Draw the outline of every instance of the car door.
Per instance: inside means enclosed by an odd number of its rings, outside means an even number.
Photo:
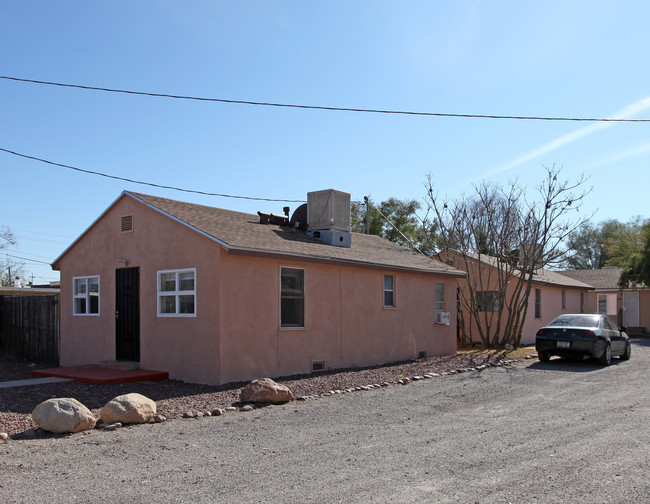
[[[621,332],[619,327],[610,318],[604,318],[604,324],[608,329],[610,337],[612,354],[618,355],[622,354],[625,349],[625,340]]]

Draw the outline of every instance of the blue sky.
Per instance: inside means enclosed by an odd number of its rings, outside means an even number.
[[[34,0],[21,2],[0,1],[0,75],[91,86],[213,98],[340,107],[450,113],[540,116],[650,118],[650,68],[648,64],[650,3],[646,1],[389,1],[120,1],[103,2]],[[448,118],[289,109],[133,96],[0,80],[0,148],[88,170],[182,188],[244,196],[304,200],[308,191],[334,188],[350,192],[354,200],[369,194],[376,202],[392,197],[423,200],[426,175],[431,174],[440,195],[459,196],[481,180],[503,183],[516,178],[532,192],[545,175],[543,166],[562,165],[564,176],[574,179],[584,172],[592,189],[582,211],[596,213],[594,221],[648,216],[650,123],[591,123]],[[51,262],[126,189],[241,211],[280,211],[285,204],[210,197],[164,190],[88,175],[0,152],[3,191],[0,200],[0,224],[13,228],[20,245],[2,252],[39,261]],[[38,283],[59,278],[46,264],[27,262]]]

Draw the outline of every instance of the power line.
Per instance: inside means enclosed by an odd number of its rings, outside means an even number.
[[[29,262],[45,264],[49,265],[51,264],[50,262],[42,261],[14,255],[12,254],[5,254],[5,256],[11,257],[15,259],[20,259]]]
[[[0,147],[0,151],[8,153],[20,157],[33,160],[60,167],[80,172],[117,180],[125,181],[130,183],[144,185],[153,187],[203,195],[248,200],[274,202],[304,203],[304,200],[275,199],[258,197],[254,197],[213,193],[196,190],[187,189],[147,182],[107,174],[101,172],[83,169],[69,165],[58,163],[44,159],[20,153],[6,149]]]
[[[520,116],[448,113],[371,109],[321,106],[265,102],[189,96],[128,90],[52,82],[6,76],[0,76],[0,79],[45,85],[80,89],[154,97],[211,102],[285,108],[349,112],[372,113],[402,115],[444,117],[492,119],[527,120],[556,121],[595,122],[650,122],[650,119],[604,118],[547,117],[541,116]]]

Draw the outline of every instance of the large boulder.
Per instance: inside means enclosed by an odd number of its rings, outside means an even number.
[[[293,395],[289,388],[275,382],[268,378],[254,380],[244,387],[240,394],[240,401],[248,403],[260,403],[281,404],[294,400]]]
[[[36,406],[31,415],[35,423],[43,430],[55,433],[73,433],[93,429],[96,423],[96,419],[90,410],[76,399],[70,398],[53,398],[45,401]]]
[[[107,403],[100,411],[100,417],[103,422],[110,424],[118,422],[124,424],[146,423],[152,420],[156,414],[156,405],[154,401],[138,393],[130,393],[116,397]]]

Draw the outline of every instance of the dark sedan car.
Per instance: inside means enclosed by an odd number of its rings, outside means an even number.
[[[606,316],[594,314],[565,314],[557,317],[545,327],[537,331],[536,338],[536,348],[539,360],[546,363],[552,355],[564,357],[588,357],[597,358],[599,363],[606,366],[610,363],[612,356],[618,356],[625,361],[631,358],[631,345],[625,327],[620,327]]]

